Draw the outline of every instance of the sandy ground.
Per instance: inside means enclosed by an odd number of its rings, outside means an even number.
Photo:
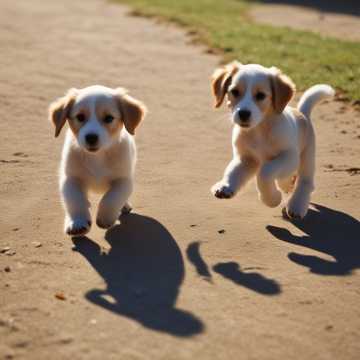
[[[303,222],[291,224],[282,219],[280,209],[267,209],[258,201],[253,183],[233,201],[217,201],[209,192],[210,186],[219,179],[230,156],[230,127],[226,112],[212,110],[208,79],[219,59],[192,45],[181,31],[143,19],[127,17],[125,8],[96,0],[76,1],[0,0],[0,103],[2,118],[0,124],[0,199],[1,203],[0,272],[0,359],[305,359],[358,359],[360,354],[360,237],[360,176],[354,167],[359,167],[360,135],[359,114],[339,101],[319,106],[314,113],[318,142],[317,190],[313,197],[315,206]],[[86,238],[73,242],[62,234],[63,214],[57,193],[57,170],[63,139],[53,139],[53,130],[46,119],[48,103],[71,86],[81,87],[93,83],[128,87],[133,94],[147,103],[150,113],[137,135],[139,155],[136,190],[132,200],[136,212],[124,219],[123,223],[105,233],[95,227]]]
[[[360,4],[354,4],[354,14],[341,13],[341,2],[338,1],[340,10],[339,12],[335,12],[325,9],[318,9],[315,7],[308,7],[290,4],[263,4],[256,6],[251,10],[250,15],[256,22],[277,26],[284,26],[296,29],[310,31],[318,33],[324,36],[328,36],[353,41],[360,41],[360,18],[359,16]],[[344,6],[346,6],[346,1],[344,1]]]

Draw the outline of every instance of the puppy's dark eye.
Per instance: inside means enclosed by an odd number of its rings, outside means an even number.
[[[230,92],[232,95],[232,96],[236,98],[240,96],[240,93],[238,89],[234,88],[235,89],[231,89]]]
[[[256,100],[261,101],[265,99],[266,95],[265,93],[261,92],[257,92],[255,96]]]
[[[85,122],[86,118],[84,114],[80,113],[76,115],[76,118],[79,123],[81,123]]]
[[[105,116],[103,121],[108,124],[112,123],[112,122],[114,119],[115,118],[111,115],[107,115]]]

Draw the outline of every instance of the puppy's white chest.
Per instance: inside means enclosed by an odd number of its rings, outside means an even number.
[[[87,158],[84,165],[88,172],[91,177],[95,180],[100,181],[105,178],[110,176],[111,174],[110,170],[104,163],[101,159],[96,159]]]
[[[126,138],[121,142],[104,151],[98,151],[94,153],[89,153],[81,149],[73,139],[69,138],[68,142],[65,144],[64,148],[61,168],[62,178],[67,177],[80,179],[84,186],[90,190],[100,193],[106,191],[114,179],[127,178],[131,178],[135,162],[135,148],[134,144],[129,142]]]
[[[259,162],[263,162],[274,157],[278,151],[277,146],[275,147],[271,137],[265,137],[261,135],[255,135],[253,136],[245,136],[240,138],[238,144],[239,149],[241,154],[249,156],[255,159]]]

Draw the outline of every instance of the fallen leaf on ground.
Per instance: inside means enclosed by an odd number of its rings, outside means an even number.
[[[63,301],[67,299],[66,298],[64,294],[65,293],[59,292],[55,294],[55,297],[58,299]]]

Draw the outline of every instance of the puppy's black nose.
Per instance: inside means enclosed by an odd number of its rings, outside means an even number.
[[[248,121],[251,115],[251,112],[248,110],[240,110],[238,113],[238,115],[240,119],[240,120],[245,122]]]
[[[85,138],[86,142],[90,145],[93,146],[97,144],[98,140],[98,135],[93,133],[90,133],[85,136]]]

